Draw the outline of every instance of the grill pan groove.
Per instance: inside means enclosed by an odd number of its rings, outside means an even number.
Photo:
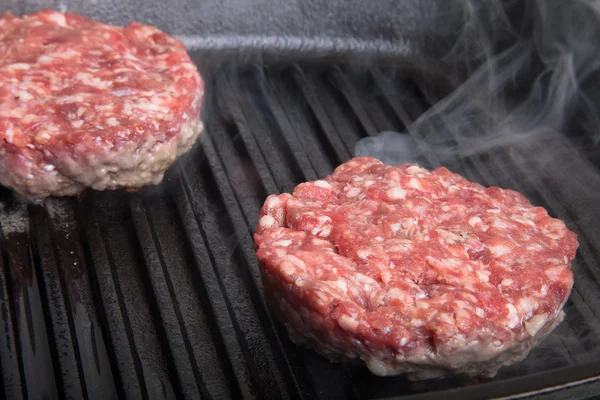
[[[35,205],[15,199],[8,190],[0,190],[0,203],[3,207],[0,271],[1,351],[2,391],[6,398],[120,398],[137,399],[214,398],[307,399],[410,398],[457,396],[468,399],[509,395],[599,374],[597,329],[600,313],[593,300],[600,297],[598,254],[597,210],[590,206],[591,198],[576,197],[572,190],[556,188],[546,179],[534,180],[505,152],[498,152],[485,159],[470,157],[453,161],[452,169],[483,183],[516,188],[568,223],[580,235],[581,245],[576,263],[577,277],[565,322],[558,328],[560,336],[549,343],[571,349],[579,358],[575,360],[547,346],[532,356],[534,360],[544,351],[548,371],[535,374],[533,360],[507,369],[497,379],[481,382],[457,377],[429,383],[411,383],[402,378],[377,378],[353,364],[334,364],[291,343],[283,327],[269,315],[262,291],[252,237],[265,196],[291,190],[302,181],[322,177],[351,157],[357,140],[384,130],[402,131],[431,104],[420,90],[421,81],[401,70],[316,66],[235,66],[207,73],[206,131],[197,145],[167,173],[163,184],[133,193],[88,191],[79,199],[50,199]],[[440,162],[433,150],[425,155],[432,167]],[[584,162],[583,154],[565,154]],[[425,140],[411,132],[417,143]],[[592,379],[580,391],[595,384]]]

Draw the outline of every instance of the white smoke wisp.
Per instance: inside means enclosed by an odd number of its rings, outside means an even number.
[[[471,156],[498,148],[534,142],[548,135],[548,130],[561,132],[575,108],[591,110],[594,103],[581,88],[582,84],[600,70],[600,48],[595,44],[600,31],[600,7],[597,1],[576,0],[567,2],[553,1],[526,2],[531,8],[530,32],[523,36],[506,22],[490,32],[479,21],[481,12],[472,11],[484,4],[496,13],[502,12],[501,2],[460,1],[465,11],[465,29],[455,48],[466,47],[474,49],[466,52],[475,58],[469,65],[483,64],[453,93],[435,104],[408,129],[416,132],[443,162],[458,156]],[[495,44],[492,33],[499,29],[514,29],[515,45],[494,55]],[[588,130],[594,141],[599,142],[600,130]],[[594,127],[597,121],[595,113],[588,112],[585,117],[592,118]],[[451,61],[455,53],[451,52],[446,58]],[[526,82],[529,87],[514,87]],[[508,16],[496,20],[508,21]],[[422,88],[427,98],[427,88]]]
[[[465,0],[458,2],[463,8],[465,19],[463,33],[446,60],[451,61],[467,47],[472,58],[465,63],[470,71],[469,78],[445,98],[438,99],[426,84],[420,84],[420,95],[433,105],[402,133],[386,132],[358,141],[354,155],[370,155],[392,165],[416,161],[429,168],[443,165],[460,174],[467,175],[475,170],[483,184],[512,188],[521,191],[534,202],[546,207],[551,215],[562,219],[579,235],[580,245],[577,260],[574,265],[575,286],[566,308],[567,318],[549,338],[513,371],[540,371],[554,366],[579,364],[600,359],[600,230],[596,228],[600,220],[600,170],[586,156],[600,154],[600,91],[596,83],[600,77],[600,1],[586,0],[552,1],[522,1],[521,15],[525,17],[520,24],[514,23],[514,15],[504,14],[506,4],[519,2]],[[503,48],[494,39],[500,30],[512,34],[515,42]],[[481,14],[495,14],[496,26],[487,26]]]

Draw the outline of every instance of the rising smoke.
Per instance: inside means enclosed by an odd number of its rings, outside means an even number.
[[[538,1],[524,2],[529,8],[523,12],[529,17],[520,27],[512,23],[509,14],[493,18],[497,26],[490,28],[480,23],[483,3],[486,13],[503,13],[506,8],[500,6],[503,2],[461,1],[465,17],[464,30],[453,50],[445,59],[450,65],[461,63],[473,70],[469,79],[450,95],[438,102],[407,129],[434,152],[442,163],[454,158],[472,156],[496,149],[535,143],[554,132],[568,133],[566,125],[576,110],[579,118],[586,120],[588,139],[596,143],[600,140],[600,126],[596,112],[600,102],[590,99],[586,89],[591,80],[595,80],[600,66],[600,47],[595,44],[600,34],[600,2],[584,0],[564,1]],[[494,40],[494,32],[511,30],[515,43],[501,52],[494,53],[499,46]],[[357,143],[356,154],[365,154],[371,149],[364,144],[376,144],[372,137]],[[424,96],[430,100],[436,100],[427,86],[422,86]],[[381,141],[399,141],[386,132],[381,137]],[[456,56],[468,54],[473,58],[465,61],[456,60]],[[389,148],[378,144],[372,150],[379,148]],[[400,156],[395,162],[404,162]]]
[[[553,216],[563,219],[579,235],[580,245],[578,257],[574,265],[575,286],[566,308],[567,318],[559,327],[519,368],[536,371],[558,365],[579,364],[600,359],[600,232],[597,228],[600,218],[600,171],[588,158],[597,157],[600,139],[600,91],[598,87],[600,68],[600,1],[584,0],[556,0],[511,2],[467,0],[461,2],[465,18],[464,29],[453,50],[445,59],[449,64],[463,62],[471,76],[448,96],[438,100],[427,85],[420,85],[421,95],[434,105],[414,122],[405,133],[385,132],[373,137],[361,139],[356,146],[354,154],[374,156],[389,164],[417,162],[431,168],[442,165],[485,184],[512,188],[521,191],[535,203],[545,206]],[[494,39],[500,31],[509,33],[513,39],[512,45],[503,47]],[[485,23],[481,13],[494,14],[494,27]],[[465,54],[465,48],[472,58],[458,61],[457,54]]]

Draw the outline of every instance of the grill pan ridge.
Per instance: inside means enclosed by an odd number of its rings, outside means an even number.
[[[510,395],[598,376],[600,365],[592,356],[597,353],[597,341],[576,343],[590,353],[588,365],[572,366],[557,353],[547,371],[537,371],[526,362],[502,372],[498,378],[477,384],[459,378],[414,384],[399,378],[377,378],[354,366],[331,364],[317,355],[292,345],[281,326],[270,318],[264,302],[251,237],[266,194],[291,190],[297,183],[330,173],[339,163],[349,159],[357,139],[385,130],[400,130],[426,108],[413,79],[402,74],[390,81],[388,72],[377,69],[351,71],[346,66],[299,66],[287,67],[231,67],[210,76],[205,110],[207,131],[198,145],[169,171],[163,184],[133,193],[88,191],[79,199],[48,199],[40,203],[19,201],[7,190],[2,191],[2,252],[0,297],[5,335],[0,335],[3,388],[6,398],[342,398],[346,399],[403,396],[420,399],[421,394],[470,398]],[[571,227],[583,237],[579,263],[586,265],[590,280],[577,279],[563,329],[592,329],[578,324],[599,317],[587,300],[598,293],[597,241],[592,222]],[[485,173],[491,163],[509,162],[500,156],[483,160],[463,160],[455,166],[468,176],[487,184],[501,183],[509,187],[523,186],[525,193],[534,188],[516,174],[499,178]],[[564,217],[582,211],[566,207],[549,188],[537,185],[535,195],[554,212]],[[591,394],[598,382],[590,381],[576,388],[590,387]]]
[[[19,200],[7,189],[0,189],[0,311],[2,315],[0,339],[1,396],[10,399],[113,399],[196,399],[253,398],[260,399],[459,398],[468,399],[518,397],[555,398],[587,398],[600,391],[600,332],[596,331],[600,314],[600,234],[596,227],[600,212],[593,200],[545,181],[532,179],[503,152],[457,160],[449,168],[485,185],[497,185],[517,189],[564,221],[578,234],[581,244],[576,262],[575,288],[566,307],[568,315],[552,337],[521,364],[502,370],[497,378],[480,381],[455,378],[426,382],[409,382],[402,377],[378,378],[351,364],[332,364],[312,352],[291,344],[282,326],[269,315],[262,292],[252,238],[262,203],[268,194],[290,191],[300,182],[324,176],[352,156],[356,140],[388,130],[401,131],[437,100],[424,96],[423,79],[407,69],[351,66],[330,61],[265,67],[249,61],[280,53],[282,48],[266,48],[267,41],[253,44],[252,51],[236,55],[247,62],[214,66],[222,50],[204,42],[192,53],[207,80],[206,103],[203,111],[206,129],[198,144],[169,170],[162,184],[135,193],[86,191],[80,198],[51,198],[41,202]],[[434,55],[423,50],[427,45],[401,46],[370,51],[367,38],[337,55],[340,60],[361,49],[375,57],[416,60],[417,64]],[[125,23],[126,10],[89,10],[84,2],[52,4],[52,7],[97,14],[110,22]],[[314,47],[304,52],[288,47],[289,54],[316,61],[332,49]],[[40,8],[36,1],[2,5],[17,13]],[[199,22],[182,22],[179,36],[198,35]],[[141,17],[152,23],[156,6],[150,6]],[[163,28],[179,29],[172,14]],[[207,32],[222,34],[218,25],[208,23]],[[284,34],[273,27],[261,37]],[[351,28],[331,36],[351,36]],[[577,152],[576,162],[592,162]],[[192,4],[176,3],[180,13]],[[427,160],[435,166],[434,153]],[[136,8],[133,0],[125,8]]]

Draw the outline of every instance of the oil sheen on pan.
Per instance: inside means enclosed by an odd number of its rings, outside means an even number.
[[[495,187],[487,188],[467,180],[443,167],[430,171],[415,164],[388,166],[371,157],[357,157],[341,165],[326,179],[299,184],[292,194],[270,195],[265,202],[254,238],[265,291],[273,311],[285,325],[292,340],[313,349],[334,361],[361,359],[373,374],[384,376],[407,374],[410,379],[423,379],[454,374],[493,377],[501,367],[520,361],[562,321],[564,314],[562,310],[573,285],[571,266],[578,246],[577,236],[560,220],[550,217],[543,207],[535,207],[520,193]]]

